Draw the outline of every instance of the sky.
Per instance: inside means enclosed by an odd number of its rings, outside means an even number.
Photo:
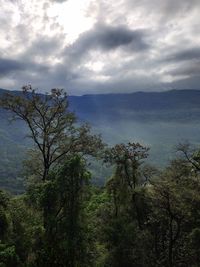
[[[87,0],[0,0],[0,88],[11,89],[19,89],[26,84],[31,84],[40,91],[47,92],[52,88],[64,88],[70,95],[77,95],[103,93],[120,93],[140,91],[161,91],[173,89],[200,89],[200,0],[194,0]]]

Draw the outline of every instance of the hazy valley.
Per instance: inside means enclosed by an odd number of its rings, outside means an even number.
[[[88,122],[92,127],[94,132],[102,135],[104,141],[110,145],[117,143],[132,141],[141,143],[150,147],[149,158],[149,162],[154,165],[161,167],[165,166],[175,155],[175,145],[181,142],[188,141],[198,146],[200,142],[199,134],[200,130],[199,118],[200,112],[200,91],[196,90],[181,90],[179,91],[173,90],[168,92],[156,93],[149,93],[141,92],[129,94],[86,95],[82,96],[69,96],[70,109],[76,113],[80,122]],[[27,129],[21,121],[11,122],[10,120],[11,116],[6,112],[2,110],[0,112],[0,151],[1,155],[0,164],[0,186],[15,192],[20,192],[22,188],[22,181],[20,173],[24,156],[27,148],[31,146],[30,140],[26,137]],[[103,184],[106,176],[110,174],[104,166],[100,163],[95,163],[90,167],[93,171],[95,184]],[[5,92],[1,89],[0,93]],[[18,92],[13,93],[18,94]]]

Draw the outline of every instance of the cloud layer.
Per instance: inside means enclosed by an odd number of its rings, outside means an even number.
[[[200,1],[196,0],[168,0],[164,1],[156,0],[149,1],[145,0],[121,0],[117,1],[95,0],[35,0],[31,1],[19,0],[12,1],[0,0],[1,9],[0,14],[0,88],[18,89],[24,84],[29,83],[45,92],[54,87],[60,87],[65,88],[71,94],[101,93],[116,92],[129,92],[143,90],[165,90],[174,88],[181,89],[200,89],[200,45],[200,32],[199,23]]]

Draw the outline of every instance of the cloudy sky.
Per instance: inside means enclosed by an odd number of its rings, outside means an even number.
[[[200,0],[194,0],[102,0],[15,0],[0,0],[0,87],[8,89],[19,89],[22,85],[30,83],[44,92],[54,87],[65,88],[70,94],[77,95],[92,93],[127,92],[131,92],[144,90],[149,91],[176,89],[200,89]]]

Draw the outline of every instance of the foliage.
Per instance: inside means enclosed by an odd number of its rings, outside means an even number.
[[[19,119],[25,122],[29,129],[29,136],[33,141],[40,156],[39,158],[41,162],[42,172],[38,174],[44,182],[47,179],[49,171],[55,164],[68,154],[73,153],[77,153],[95,155],[104,147],[99,136],[90,134],[90,128],[87,124],[76,128],[76,118],[74,114],[68,110],[68,101],[66,93],[63,90],[55,88],[51,90],[51,94],[43,96],[37,94],[30,84],[22,87],[22,95],[5,94],[0,100],[1,107],[12,112],[14,120]]]
[[[0,267],[105,267],[198,267],[200,260],[200,197],[199,150],[190,150],[188,144],[179,145],[178,150],[182,156],[172,161],[166,169],[159,171],[145,163],[149,149],[139,143],[118,144],[103,151],[104,145],[100,137],[92,134],[88,125],[78,126],[74,114],[69,112],[67,97],[61,90],[53,89],[51,94],[42,97],[35,93],[31,86],[24,86],[22,95],[7,95],[0,101],[4,108],[11,111],[28,125],[35,147],[30,152],[26,163],[24,174],[27,178],[25,194],[18,196],[12,196],[0,190]],[[114,172],[102,188],[91,185],[91,174],[87,169],[89,156],[102,157],[104,151],[104,161]]]

